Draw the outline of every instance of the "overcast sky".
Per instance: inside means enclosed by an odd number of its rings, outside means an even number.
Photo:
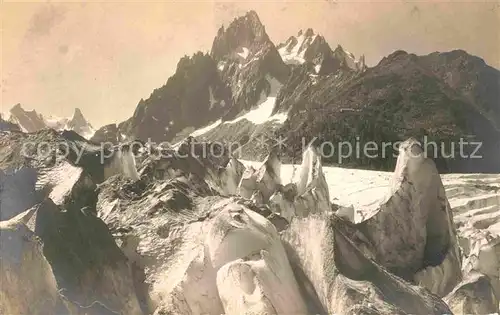
[[[419,54],[456,49],[463,49],[484,59],[490,65],[500,69],[500,6],[498,1],[479,2],[409,1],[338,1],[328,0],[306,1],[265,1],[215,2],[211,1],[134,3],[125,1],[85,3],[14,3],[4,0],[0,5],[0,14],[2,26],[1,61],[1,98],[0,111],[6,112],[17,103],[46,115],[69,116],[77,106],[95,127],[124,120],[131,116],[140,98],[147,98],[154,89],[162,86],[173,73],[180,56],[190,55],[199,50],[209,52],[218,27],[251,9],[256,10],[272,40],[277,44],[302,29],[311,28],[324,36],[333,48],[340,44],[355,55],[365,54],[368,65],[373,66],[383,57],[398,49]]]

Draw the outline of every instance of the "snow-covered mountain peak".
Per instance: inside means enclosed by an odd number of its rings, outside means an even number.
[[[278,51],[282,58],[285,63],[290,64],[301,64],[307,61],[306,58],[306,52],[313,44],[318,37],[310,27],[304,33],[303,29],[298,32],[297,36],[292,36],[284,43],[278,45]],[[327,46],[326,42],[322,41],[326,44]]]
[[[356,60],[355,56],[339,45],[333,51],[323,36],[316,33],[310,28],[306,30],[300,30],[297,35],[289,37],[287,41],[278,45],[278,51],[283,60],[287,64],[302,64],[308,62],[315,64],[315,72],[330,73],[335,71],[339,68],[349,69],[359,71],[363,71],[366,67],[364,60],[364,56],[361,56],[359,60]]]
[[[75,108],[75,109],[74,113],[72,117],[67,123],[67,124],[64,129],[67,129],[72,130],[83,136],[83,137],[88,139],[92,137],[95,132],[94,128],[91,125],[85,118],[79,108]]]
[[[234,56],[234,53],[240,53],[242,51],[246,48],[246,56],[257,53],[260,50],[267,46],[274,46],[270,40],[256,12],[254,11],[250,11],[243,16],[237,18],[231,22],[227,29],[223,27],[220,28],[212,46],[211,55],[217,62],[227,57]]]

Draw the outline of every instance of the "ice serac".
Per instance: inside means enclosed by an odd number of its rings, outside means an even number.
[[[385,261],[378,256],[378,252],[384,249],[385,242],[390,240],[382,235],[373,235],[360,224],[356,224],[342,219],[333,214],[329,203],[322,204],[312,197],[311,202],[307,209],[316,209],[312,211],[303,211],[284,216],[290,221],[290,226],[281,233],[291,264],[310,313],[330,313],[353,314],[361,312],[369,312],[373,314],[439,314],[448,313],[449,309],[444,302],[421,287],[413,286],[399,277],[388,271],[384,265]],[[312,146],[304,154],[302,169],[298,171],[300,179],[297,185],[297,192],[317,196],[319,191],[328,196],[328,190],[325,184],[320,158]],[[294,209],[300,208],[300,198],[296,198],[288,204]],[[398,230],[398,234],[392,233],[392,238],[403,239],[408,236],[403,232]],[[390,225],[379,223],[380,230],[391,229]],[[447,282],[447,279],[436,278],[440,281]]]
[[[158,172],[159,168],[143,171],[143,180],[134,183],[119,177],[112,177],[103,185],[99,195],[98,210],[99,214],[116,232],[117,239],[135,239],[130,248],[124,245],[131,261],[145,271],[143,278],[146,286],[148,304],[155,314],[222,314],[226,313],[220,299],[216,281],[218,268],[232,260],[243,258],[268,243],[250,241],[259,239],[259,235],[268,239],[266,229],[257,224],[264,222],[267,229],[270,221],[259,216],[259,221],[254,223],[253,211],[259,212],[266,216],[272,216],[271,212],[262,212],[250,203],[239,198],[223,198],[208,186],[195,168],[187,164],[197,162],[190,158],[179,158],[184,161],[171,160],[168,167],[177,168],[177,171]],[[231,232],[224,235],[217,232],[224,228],[229,221]],[[232,213],[241,215],[246,224],[232,217]],[[149,171],[156,173],[156,178],[149,178]]]
[[[40,199],[40,194],[36,193],[35,188],[37,180],[37,171],[32,168],[22,168],[17,170],[13,169],[4,171],[0,169],[0,221],[8,220],[16,216],[35,205]]]
[[[43,245],[37,238],[34,232],[26,225],[34,211],[27,210],[8,220],[0,221],[0,272],[0,314],[31,314],[36,315],[64,313],[68,315],[68,311],[59,295],[57,284],[50,265],[43,253]]]
[[[412,286],[387,271],[373,260],[368,258],[348,235],[350,230],[349,224],[336,217],[323,214],[310,214],[309,216],[293,219],[288,229],[281,235],[286,245],[291,264],[302,290],[307,297],[309,313],[316,313],[357,314],[361,312],[367,312],[371,314],[443,314],[449,313],[449,309],[444,302],[424,289],[416,286]]]
[[[104,166],[104,179],[108,178],[115,175],[121,175],[127,178],[130,178],[134,180],[139,180],[139,175],[136,166],[136,161],[135,156],[129,144],[123,144],[115,147],[109,162]]]
[[[276,151],[272,151],[267,157],[259,168],[255,169],[252,167],[247,168],[244,172],[238,187],[238,194],[245,198],[250,199],[256,192],[261,195],[262,202],[266,204],[269,199],[275,192],[281,184],[280,171],[281,173],[281,163],[277,155]]]
[[[331,206],[328,187],[322,168],[321,158],[315,147],[309,146],[303,154],[302,163],[298,171],[299,175],[298,182],[294,183],[290,183],[284,186],[278,186],[277,190],[271,197],[269,203],[272,209],[288,220],[290,220],[295,217],[304,217],[311,213],[327,213],[331,211]]]
[[[371,242],[376,250],[375,255],[377,262],[395,274],[410,281],[415,281],[440,296],[444,296],[450,292],[461,279],[461,260],[452,214],[441,179],[433,161],[425,157],[421,146],[415,139],[409,139],[400,145],[400,150],[391,188],[385,202],[371,212],[365,212],[361,222],[356,224]]]
[[[489,277],[478,272],[470,272],[463,281],[459,283],[453,291],[444,298],[446,302],[450,307],[451,311],[455,314],[492,314],[499,313],[499,302],[490,281]]]
[[[425,56],[419,56],[398,50],[367,71],[344,71],[324,76],[312,74],[305,65],[294,66],[289,80],[280,90],[274,113],[288,112],[288,121],[279,130],[278,134],[287,140],[282,156],[292,159],[299,157],[303,150],[302,139],[311,139],[312,135],[317,135],[319,140],[344,139],[352,137],[354,128],[361,141],[366,143],[374,139],[392,139],[403,140],[400,135],[439,139],[450,152],[446,154],[435,150],[437,168],[442,173],[499,173],[500,165],[496,157],[500,156],[500,143],[498,104],[498,86],[500,71],[489,66],[482,60],[463,51],[436,53]],[[352,156],[342,161],[353,167],[392,171],[397,158],[389,154],[384,157],[359,159]],[[458,150],[458,142],[463,135],[469,135],[482,144],[475,156],[482,159],[467,159],[475,148],[464,148],[464,154],[455,154],[453,158],[445,158],[451,154],[453,146]],[[345,61],[350,54],[340,47],[336,51]],[[326,163],[338,163],[337,153],[325,159]],[[421,106],[423,94],[426,100],[432,100],[425,108]],[[397,127],[389,128],[388,122]],[[409,113],[418,113],[419,117]]]
[[[231,157],[226,166],[226,167],[221,169],[219,175],[221,182],[222,189],[224,194],[229,195],[237,195],[238,186],[245,171],[245,167],[239,160],[234,157]]]

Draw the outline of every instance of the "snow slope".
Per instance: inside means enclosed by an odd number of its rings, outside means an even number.
[[[317,36],[317,34],[313,34],[312,31],[309,33],[300,31],[296,38],[292,36],[284,45],[278,49],[278,51],[283,60],[287,64],[301,64],[305,62],[304,56],[306,51],[309,46],[313,43]]]
[[[281,113],[273,115],[272,114],[278,93],[282,85],[277,79],[268,76],[266,79],[268,80],[270,87],[270,91],[268,95],[263,92],[260,99],[255,107],[246,113],[230,121],[223,122],[218,120],[194,131],[189,135],[195,137],[200,136],[223,124],[233,124],[245,119],[257,125],[259,125],[271,121],[278,123],[283,123],[287,118],[287,113]]]

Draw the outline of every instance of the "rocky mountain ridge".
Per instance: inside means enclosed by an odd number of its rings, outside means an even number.
[[[205,141],[229,141],[243,146],[244,158],[261,159],[269,153],[270,145],[262,146],[262,136],[271,142],[279,136],[289,139],[282,153],[285,160],[290,161],[301,156],[302,143],[315,138],[332,142],[348,141],[353,142],[357,136],[361,142],[401,141],[410,135],[420,139],[424,136],[447,145],[462,138],[484,144],[480,154],[487,157],[482,163],[469,159],[447,159],[440,154],[434,157],[441,172],[498,172],[500,168],[495,158],[500,152],[500,110],[498,105],[500,72],[485,64],[483,60],[460,50],[419,56],[401,51],[397,51],[381,60],[375,67],[367,68],[362,55],[358,61],[339,45],[333,51],[322,36],[308,28],[275,47],[254,10],[218,30],[209,56],[201,53],[181,59],[176,72],[161,89],[156,90],[147,100],[141,100],[133,117],[118,126],[120,134],[131,139],[177,142],[190,135]],[[395,158],[385,159],[354,158],[346,162],[348,166],[386,170],[395,167]],[[335,156],[324,163],[337,163]]]
[[[85,118],[79,108],[75,108],[74,112],[72,117],[67,118],[53,117],[54,116],[45,117],[34,110],[28,111],[23,108],[21,104],[17,104],[12,108],[10,110],[10,116],[9,121],[19,126],[22,131],[27,132],[35,132],[44,129],[49,128],[60,131],[65,130],[72,130],[84,137],[88,139],[92,137],[95,131],[89,122]]]

